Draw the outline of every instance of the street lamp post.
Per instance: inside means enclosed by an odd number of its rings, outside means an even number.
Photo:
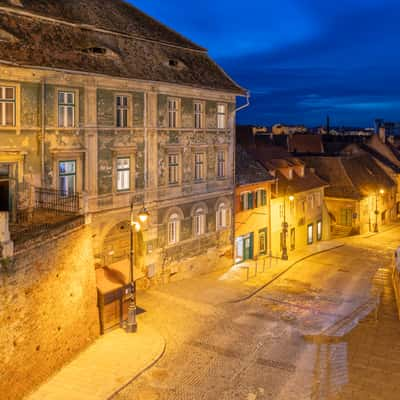
[[[128,309],[128,314],[126,328],[126,332],[133,333],[137,331],[136,310],[136,282],[134,278],[134,267],[135,263],[134,244],[134,238],[135,230],[139,232],[141,227],[140,223],[134,220],[133,202],[131,202],[130,217],[130,271],[129,275],[130,281],[130,297]],[[149,213],[144,206],[138,215],[139,219],[142,223],[146,222],[149,216]]]
[[[282,241],[282,254],[281,256],[282,260],[288,260],[287,241],[288,228],[288,224],[286,220],[286,195],[284,196],[283,213],[282,234],[283,234]],[[294,196],[290,195],[289,198],[290,203],[294,200]]]
[[[378,217],[379,213],[378,206],[378,193],[382,195],[384,194],[384,190],[382,189],[378,190],[380,191],[376,190],[375,201],[376,199],[375,206],[375,221],[374,232],[377,233],[379,232],[378,223]]]

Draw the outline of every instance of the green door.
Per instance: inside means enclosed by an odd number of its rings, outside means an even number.
[[[245,260],[252,259],[253,257],[253,233],[252,233],[244,237],[243,244],[244,248],[243,255],[243,259]]]

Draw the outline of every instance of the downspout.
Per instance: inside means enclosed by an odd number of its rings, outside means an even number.
[[[235,117],[238,112],[250,106],[250,94],[248,91],[246,94],[246,103],[243,105],[237,108],[231,113],[231,117],[233,126],[233,130],[234,134],[233,139],[233,144],[234,148],[233,155],[233,164],[232,168],[233,168],[232,174],[233,178],[233,194],[232,215],[231,219],[232,227],[232,231],[233,235],[232,244],[233,251],[232,251],[234,263],[235,263],[236,249],[235,250],[236,229],[235,225],[236,215],[236,160],[236,149],[237,145],[236,130],[236,119]]]
[[[45,79],[42,79],[41,84],[41,186],[45,188]]]
[[[148,108],[147,94],[148,93],[144,92],[144,113],[143,117],[144,121],[144,183],[143,204],[144,204],[146,200],[146,196],[148,185],[148,123],[147,119],[148,115],[148,111],[147,106]]]

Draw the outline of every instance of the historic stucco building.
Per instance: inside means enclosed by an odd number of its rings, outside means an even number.
[[[232,212],[234,185],[234,140],[236,96],[246,95],[245,91],[229,78],[209,57],[207,51],[122,1],[85,0],[62,2],[54,0],[36,1],[0,1],[0,187],[3,209],[10,210],[14,224],[40,205],[50,208],[53,200],[59,208],[69,206],[83,214],[94,230],[93,241],[97,269],[128,258],[129,237],[127,227],[130,203],[134,202],[135,212],[144,206],[150,211],[150,221],[139,235],[136,258],[141,275],[153,279],[206,271],[232,262],[233,255]]]

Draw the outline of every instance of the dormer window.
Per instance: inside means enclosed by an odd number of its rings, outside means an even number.
[[[82,50],[84,51],[84,52],[89,54],[98,55],[105,55],[107,53],[107,49],[100,47],[90,47]]]
[[[102,57],[100,56],[109,57],[115,56],[117,55],[114,51],[109,49],[105,47],[97,46],[92,46],[85,48],[81,49],[82,52],[89,55],[96,57]]]
[[[293,179],[293,169],[289,169],[288,172],[288,179],[291,180]]]
[[[172,58],[167,60],[166,60],[164,64],[169,67],[171,68],[180,70],[184,68],[185,66],[185,64],[181,61],[177,59]]]

